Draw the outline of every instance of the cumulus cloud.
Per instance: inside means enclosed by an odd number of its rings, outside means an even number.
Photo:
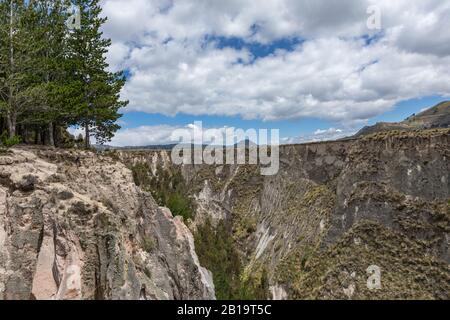
[[[248,136],[241,136],[237,133],[236,128],[230,127],[205,127],[200,123],[194,123],[183,126],[171,126],[167,125],[143,126],[121,130],[114,137],[109,145],[118,147],[129,146],[144,146],[170,144],[187,143],[202,144],[225,145],[232,145],[245,139],[252,139],[253,142],[258,143],[258,138],[260,143],[265,143],[270,140],[270,133],[268,132],[263,136],[258,135],[259,132],[256,132],[256,137]],[[80,131],[71,129],[73,134]]]
[[[283,144],[305,143],[310,142],[319,142],[324,141],[335,140],[345,138],[353,135],[358,131],[350,129],[329,128],[324,130],[320,129],[316,130],[313,134],[300,136],[301,137],[288,137],[283,140]]]
[[[112,38],[114,44],[109,57],[112,69],[127,68],[131,73],[122,95],[131,102],[127,110],[170,115],[178,114],[240,116],[246,119],[276,120],[314,117],[336,121],[345,125],[366,120],[389,109],[399,101],[429,95],[450,95],[450,14],[450,2],[436,0],[418,1],[358,0],[267,0],[263,1],[243,0],[220,1],[216,0],[177,1],[163,0],[103,0],[104,14],[110,17],[104,32]],[[278,39],[295,38],[304,40],[289,50],[278,50],[268,56],[255,58],[248,49],[223,48],[213,41],[207,41],[207,36],[224,37],[236,37],[248,43],[269,44]],[[380,7],[383,30],[367,30],[367,8],[374,4]]]
[[[233,145],[244,140],[250,140],[256,144],[288,144],[312,142],[341,139],[355,134],[357,132],[352,129],[345,129],[331,128],[324,130],[316,130],[313,134],[296,137],[287,137],[283,138],[278,141],[272,140],[272,132],[255,130],[254,133],[244,130],[238,133],[239,128],[229,127],[204,127],[196,123],[183,126],[160,125],[148,126],[142,126],[134,128],[129,128],[118,131],[111,141],[108,145],[116,147],[138,147],[162,145],[169,145],[181,143],[207,144],[220,145]],[[80,135],[84,137],[84,128],[68,128],[69,133],[77,137]],[[91,140],[92,144],[97,143],[93,137]]]

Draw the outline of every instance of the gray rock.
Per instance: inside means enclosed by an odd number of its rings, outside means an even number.
[[[180,219],[174,218],[169,210],[158,207],[150,194],[143,192],[133,183],[132,174],[123,164],[108,161],[88,152],[80,152],[79,158],[84,160],[82,166],[62,160],[67,158],[66,151],[46,151],[44,159],[39,156],[39,149],[14,150],[14,165],[2,167],[0,172],[8,180],[0,180],[0,299],[214,299],[215,295],[210,273],[199,265],[192,235]],[[9,188],[12,183],[16,190]]]

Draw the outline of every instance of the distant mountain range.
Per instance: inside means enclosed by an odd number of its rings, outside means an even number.
[[[106,145],[94,145],[94,148],[100,151],[115,150],[171,150],[177,144],[163,144],[161,145],[138,146],[134,146],[118,147]]]
[[[137,146],[116,147],[107,145],[96,145],[93,147],[100,151],[113,150],[171,150],[178,144],[163,144],[161,145]],[[246,141],[245,139],[245,145],[247,149],[251,146],[255,146],[257,145],[253,142],[247,139]],[[207,147],[208,145],[206,144],[202,147]],[[235,147],[239,145],[235,144]],[[193,146],[191,143],[191,147]],[[188,145],[185,146],[189,146],[189,143]]]
[[[450,128],[450,101],[445,101],[418,114],[415,114],[401,122],[381,122],[374,125],[365,127],[352,137],[344,138],[339,140],[345,140],[359,137],[379,132],[398,130],[407,131],[428,129],[437,128]],[[177,144],[163,144],[161,145],[153,145],[137,147],[138,146],[117,147],[105,145],[95,145],[94,147],[98,150],[104,151],[105,150],[170,150]],[[247,148],[250,145],[250,141],[246,141]]]

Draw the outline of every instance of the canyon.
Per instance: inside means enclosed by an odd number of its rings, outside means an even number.
[[[449,252],[450,236],[450,176],[450,129],[430,129],[426,130],[380,132],[355,139],[280,147],[280,172],[273,176],[260,176],[258,166],[246,165],[173,165],[170,160],[170,151],[114,151],[115,156],[133,170],[138,184],[149,190],[176,191],[192,202],[192,214],[184,220],[194,234],[201,264],[214,272],[217,294],[220,298],[253,299],[448,299],[450,292]],[[374,266],[380,269],[382,287],[375,290],[368,287],[369,269]],[[171,204],[160,192],[153,195],[163,204]],[[216,257],[209,251],[218,252]]]
[[[170,150],[115,150],[99,152],[20,146],[0,154],[0,299],[300,299],[450,299],[450,128],[379,132],[348,140],[280,146],[280,171],[274,176],[261,176],[259,165],[176,165],[171,162]],[[380,287],[368,287],[369,269],[374,266],[380,269]]]

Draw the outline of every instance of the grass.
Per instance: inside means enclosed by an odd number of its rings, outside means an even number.
[[[9,149],[12,147],[21,143],[21,138],[18,136],[9,137],[7,132],[4,132],[4,133],[0,135],[0,153],[6,153],[8,149]]]
[[[433,255],[427,254],[426,245],[422,242],[409,239],[404,235],[374,222],[362,221],[356,225],[340,240],[336,244],[324,251],[311,251],[304,268],[299,266],[297,272],[292,272],[289,282],[294,299],[348,299],[343,290],[351,284],[355,285],[354,299],[449,299],[450,274],[446,262],[435,259]],[[382,289],[373,291],[367,288],[367,268],[371,265],[376,265],[380,267],[382,272]],[[303,256],[299,255],[294,264],[301,263]],[[354,239],[360,239],[357,244]]]

